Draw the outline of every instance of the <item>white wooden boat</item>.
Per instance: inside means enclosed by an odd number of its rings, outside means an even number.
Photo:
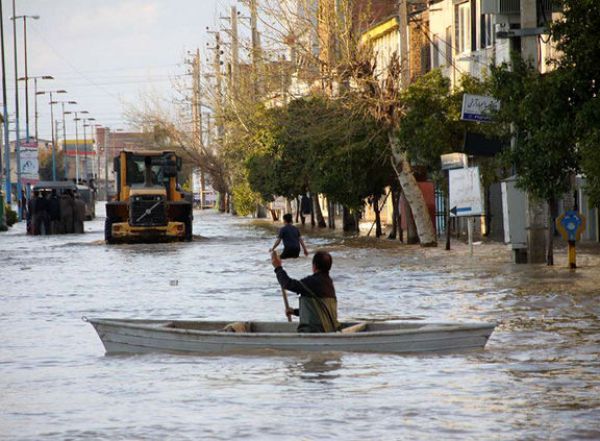
[[[310,334],[296,332],[297,323],[279,322],[237,322],[185,320],[147,320],[137,319],[83,318],[94,326],[108,354],[120,353],[168,352],[211,354],[236,353],[252,353],[264,351],[306,351],[319,352],[332,351],[397,353],[444,352],[477,349],[483,349],[496,324],[482,323],[438,323],[400,322],[364,322],[342,323],[342,332]]]

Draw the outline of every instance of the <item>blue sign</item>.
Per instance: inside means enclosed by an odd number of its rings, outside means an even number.
[[[571,210],[567,210],[564,215],[560,221],[560,223],[566,232],[569,241],[574,241],[576,240],[583,221],[578,212]]]

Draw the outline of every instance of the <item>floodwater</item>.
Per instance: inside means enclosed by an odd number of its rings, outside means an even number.
[[[103,242],[103,217],[86,223],[86,235],[27,237],[22,224],[0,235],[0,440],[389,440],[555,440],[600,439],[600,255],[580,255],[576,273],[565,269],[560,255],[554,268],[511,265],[507,249],[500,245],[476,245],[473,258],[460,243],[452,252],[327,234],[312,235],[308,228],[306,240],[310,249],[327,248],[334,257],[333,278],[337,288],[340,318],[429,320],[434,321],[495,321],[499,324],[484,351],[439,355],[341,354],[292,354],[213,356],[161,354],[106,356],[94,329],[80,317],[189,318],[224,320],[284,320],[282,301],[267,252],[275,237],[268,223],[205,212],[195,217],[196,240],[191,243],[107,246]],[[305,258],[284,264],[293,277],[308,275],[311,262]]]

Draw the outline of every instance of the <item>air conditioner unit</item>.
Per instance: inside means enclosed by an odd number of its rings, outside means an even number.
[[[496,23],[495,26],[495,32],[496,38],[500,39],[504,39],[509,38],[512,36],[514,36],[514,32],[511,32],[510,27],[508,23]]]
[[[520,0],[482,0],[481,8],[483,14],[507,15],[520,14]]]

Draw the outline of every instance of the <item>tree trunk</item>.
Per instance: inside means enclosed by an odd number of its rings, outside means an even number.
[[[391,193],[393,210],[392,217],[392,229],[388,235],[388,239],[394,240],[398,235],[398,231],[400,227],[399,220],[399,192],[397,187],[394,184],[391,188]],[[402,241],[402,238],[399,239]]]
[[[346,232],[356,232],[357,230],[357,226],[356,219],[347,207],[343,206],[343,231]]]
[[[405,152],[402,152],[391,132],[389,135],[389,141],[392,153],[392,164],[405,197],[413,213],[415,223],[419,239],[422,246],[437,246],[437,241],[432,221],[424,198],[412,171]]]
[[[270,214],[271,212],[272,221],[274,222],[278,221],[278,218],[276,210],[269,208]]]
[[[320,205],[319,200],[318,194],[313,195],[315,196],[310,195],[313,197],[313,211],[316,215],[317,222],[319,228],[325,228],[327,225],[324,219]]]
[[[314,200],[313,194],[311,192],[309,196],[309,197],[311,209],[310,216],[311,223],[311,227],[315,227],[316,224],[315,219]]]
[[[553,250],[554,228],[554,220],[556,217],[557,213],[555,200],[553,198],[547,201],[548,209],[548,218],[547,241],[547,245],[546,262],[548,266],[554,265]]]
[[[335,229],[335,202],[333,201],[328,197],[327,199],[328,205],[328,227],[331,229]]]
[[[226,212],[227,208],[226,193],[223,192],[219,192],[219,212],[224,213]]]
[[[297,207],[296,215],[295,219],[295,223],[297,223],[299,222],[299,218],[301,214],[301,199],[299,195],[296,199]],[[304,224],[304,221],[302,221],[302,224]]]
[[[410,205],[407,202],[406,206],[407,210],[406,211],[406,215],[407,237],[407,244],[415,244],[419,243],[419,238],[414,218]]]
[[[375,215],[376,233],[376,238],[378,238],[382,236],[381,218],[380,213],[380,208],[379,203],[380,195],[376,194],[374,197],[373,203],[373,207]]]

